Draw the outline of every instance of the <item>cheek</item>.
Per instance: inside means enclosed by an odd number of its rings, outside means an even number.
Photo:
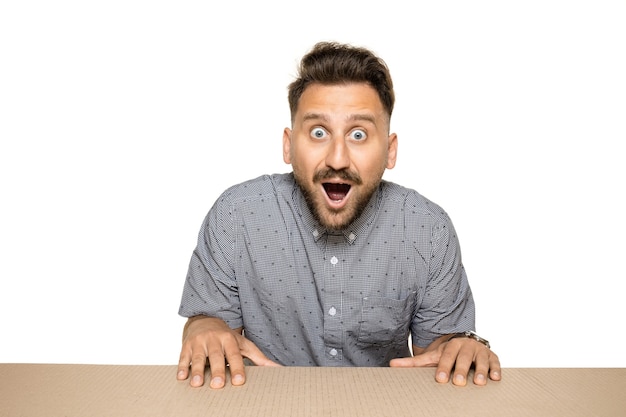
[[[357,154],[353,155],[352,162],[364,181],[370,182],[379,180],[387,165],[388,161],[387,154],[387,150],[381,148],[375,153],[372,152],[362,155]]]
[[[291,166],[292,164],[292,169],[297,176],[298,176],[301,181],[309,182],[312,175],[311,171],[307,163],[306,158],[299,157],[296,155],[292,155],[292,159]]]
[[[319,157],[313,152],[304,152],[302,149],[298,152],[292,152],[291,157],[291,164],[293,169],[312,178],[314,172],[320,168],[318,163]]]

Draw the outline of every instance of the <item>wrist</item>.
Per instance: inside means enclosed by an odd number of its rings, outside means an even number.
[[[473,339],[483,344],[488,348],[490,348],[490,344],[488,340],[480,336],[473,331],[469,330],[471,331],[468,331],[457,333],[450,335],[450,336],[447,341],[449,341],[455,338],[464,337]]]

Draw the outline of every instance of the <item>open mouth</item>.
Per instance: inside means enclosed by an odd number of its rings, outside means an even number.
[[[323,186],[330,200],[337,202],[342,201],[346,196],[350,190],[351,186],[349,184],[337,183],[322,183]]]

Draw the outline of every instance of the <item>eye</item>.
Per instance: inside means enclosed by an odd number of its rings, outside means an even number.
[[[355,140],[360,141],[361,141],[367,138],[367,137],[366,133],[362,130],[358,129],[355,129],[350,133],[350,137]]]
[[[310,133],[312,137],[318,139],[322,139],[326,137],[327,136],[327,132],[323,129],[318,127],[314,128],[313,128]]]

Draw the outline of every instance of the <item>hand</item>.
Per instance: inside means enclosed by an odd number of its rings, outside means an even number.
[[[415,356],[407,358],[400,358],[390,361],[390,367],[412,367],[437,366],[435,378],[438,383],[448,383],[454,366],[454,376],[452,380],[453,384],[461,386],[466,385],[470,367],[474,366],[474,375],[473,382],[477,385],[485,385],[487,381],[487,374],[491,380],[501,380],[501,368],[498,356],[483,344],[471,338],[456,338],[446,341],[448,335],[434,341],[427,349],[414,347]]]
[[[265,356],[256,345],[241,334],[241,329],[233,330],[222,320],[218,318],[197,316],[188,320],[183,333],[183,341],[176,379],[183,380],[189,376],[189,369],[191,364],[191,375],[190,385],[194,387],[202,386],[204,382],[204,374],[206,362],[208,357],[211,374],[210,388],[221,388],[225,385],[226,362],[230,369],[232,385],[242,385],[245,381],[243,357],[247,357],[255,364],[261,366],[280,366]]]

